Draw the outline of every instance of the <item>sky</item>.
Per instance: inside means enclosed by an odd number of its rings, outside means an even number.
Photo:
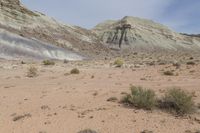
[[[117,20],[122,18],[125,16],[131,16],[143,18],[152,20],[163,24],[168,26],[172,29],[178,32],[185,33],[196,34],[200,34],[200,0],[20,0],[24,5],[32,10],[41,12],[60,21],[65,23],[80,26],[89,29],[101,22],[112,19]]]

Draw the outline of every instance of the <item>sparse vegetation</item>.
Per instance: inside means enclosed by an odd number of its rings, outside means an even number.
[[[21,64],[26,64],[26,62],[22,61],[21,60]]]
[[[187,65],[194,65],[197,64],[193,61],[189,61],[188,60]]]
[[[38,75],[38,71],[36,67],[32,66],[31,65],[28,69],[27,73],[27,77],[31,77],[29,78],[36,77]]]
[[[71,70],[70,73],[71,74],[79,74],[80,73],[79,69],[75,68]]]
[[[50,60],[44,60],[43,63],[43,65],[55,65],[55,62]]]
[[[174,75],[173,71],[164,71],[163,74],[169,76],[174,76]]]
[[[143,87],[138,87],[132,86],[131,88],[131,92],[130,94],[126,94],[121,101],[121,102],[130,105],[128,106],[133,106],[140,109],[152,110],[154,107],[158,107],[159,109],[166,110],[172,113],[176,114],[180,116],[187,114],[192,113],[195,111],[195,105],[194,103],[192,94],[188,94],[188,93],[184,91],[179,88],[173,88],[167,91],[165,95],[160,99],[157,99],[154,91],[147,89],[141,88]]]
[[[116,59],[114,63],[115,66],[118,67],[122,67],[124,63],[125,62],[121,59]]]
[[[171,112],[173,112],[177,114],[182,115],[193,112],[194,110],[194,104],[193,100],[192,95],[190,95],[184,91],[178,88],[173,88],[168,91],[160,102],[160,105],[159,106],[163,109],[165,109]]]
[[[155,92],[151,90],[147,89],[143,89],[142,87],[138,87],[132,86],[131,89],[131,93],[125,96],[122,100],[122,102],[133,106],[138,108],[147,109],[145,110],[150,110],[154,108],[156,104]]]

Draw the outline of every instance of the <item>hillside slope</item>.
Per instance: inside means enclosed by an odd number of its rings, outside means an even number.
[[[43,14],[36,12],[31,11],[29,10],[21,4],[19,0],[1,0],[0,3],[0,29],[6,30],[6,31],[17,34],[25,38],[31,39],[33,38],[46,43],[56,45],[63,48],[82,54],[89,57],[95,57],[103,53],[108,50],[101,44],[97,37],[93,33],[88,30],[79,27],[63,24],[59,22],[58,22],[52,18],[48,17]]]
[[[0,58],[9,59],[24,59],[22,58],[29,59],[50,59],[69,60],[81,60],[85,58],[79,54],[66,49],[61,48],[57,46],[51,45],[35,39],[28,39],[12,33],[8,32],[4,30],[0,30]]]
[[[120,48],[132,48],[137,49],[152,50],[156,49],[173,50],[195,50],[200,49],[200,39],[196,37],[192,36],[188,36],[177,33],[171,30],[167,27],[163,25],[154,22],[150,20],[147,20],[134,17],[128,17],[128,16],[118,21],[109,20],[99,24],[93,29],[93,33],[94,31],[104,43],[111,47]]]

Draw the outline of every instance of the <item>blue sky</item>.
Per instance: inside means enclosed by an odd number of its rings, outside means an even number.
[[[21,0],[24,5],[29,8],[33,10],[39,11],[57,19],[58,20],[66,23],[80,26],[88,29],[93,27],[97,24],[105,20],[112,19],[119,19],[125,16],[134,16],[153,20],[160,23],[164,24],[168,26],[172,29],[178,32],[193,33],[200,33],[200,0]]]

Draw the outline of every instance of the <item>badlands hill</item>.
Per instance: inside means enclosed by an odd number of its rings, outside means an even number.
[[[122,19],[118,21],[111,20],[98,24],[93,30],[101,39],[104,43],[111,47],[120,48],[129,48],[149,50],[161,49],[168,50],[195,50],[200,49],[200,38],[197,36],[192,36],[180,34],[175,32],[171,30],[167,27],[163,25],[154,22],[150,20],[147,20],[139,18],[126,16]]]
[[[132,17],[125,17],[118,21],[110,20],[97,25],[94,29],[90,30],[84,29],[80,27],[70,25],[61,23],[41,13],[31,11],[22,5],[19,0],[1,0],[0,3],[0,58],[13,59],[28,58],[33,59],[47,59],[45,58],[56,59],[79,60],[91,58],[102,58],[114,55],[120,56],[118,52],[112,50],[109,48],[119,49],[123,51],[124,48],[134,52],[139,50],[150,51],[167,51],[165,50],[174,51],[200,51],[200,37],[196,35],[179,34],[171,30],[167,27],[149,20]],[[119,53],[123,54],[123,52]]]
[[[107,50],[98,40],[98,38],[93,33],[88,30],[79,27],[63,24],[57,21],[38,12],[34,12],[29,10],[21,4],[19,0],[1,0],[0,3],[0,47],[1,57],[12,57],[15,55],[14,57],[26,57],[28,54],[30,58],[40,56],[46,58],[46,57],[58,59],[80,59],[78,54],[88,57],[92,57],[101,54]],[[19,51],[14,54],[10,51]],[[67,50],[66,53],[62,53],[64,49]],[[60,52],[60,48],[65,48],[62,50]],[[42,51],[38,51],[38,49],[42,49]],[[71,52],[67,55],[70,50]],[[45,46],[48,45],[48,47]]]

